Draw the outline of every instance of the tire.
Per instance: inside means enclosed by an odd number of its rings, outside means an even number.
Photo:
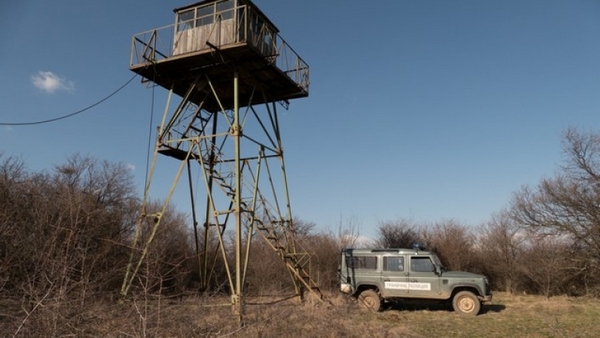
[[[378,294],[373,290],[366,290],[361,292],[358,298],[358,302],[360,307],[364,309],[369,310],[373,312],[377,312],[381,310],[381,300]]]
[[[453,297],[452,304],[454,311],[462,315],[467,315],[474,316],[478,315],[481,309],[481,303],[475,294],[469,291],[460,291]]]

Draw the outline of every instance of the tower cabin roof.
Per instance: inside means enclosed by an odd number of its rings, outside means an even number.
[[[277,29],[267,17],[249,0],[205,0],[186,6],[174,9],[176,16],[175,24],[133,35],[130,69],[146,79],[168,89],[209,111],[233,109],[234,97],[233,82],[234,74],[238,74],[238,101],[240,107],[263,103],[282,101],[308,96],[309,78],[309,66],[279,35]]]
[[[278,29],[274,24],[251,0],[236,0],[238,4],[243,3],[251,7],[255,12],[259,13],[266,22],[274,29],[276,33],[280,33]],[[173,12],[176,13],[187,10],[191,8],[199,7],[204,5],[216,2],[220,0],[204,0],[192,4],[177,8],[173,9]]]

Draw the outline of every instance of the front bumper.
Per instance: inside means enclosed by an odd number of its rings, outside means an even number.
[[[481,301],[481,302],[485,303],[493,301],[492,300],[492,294],[488,294],[490,295],[486,295],[482,297],[479,297]]]

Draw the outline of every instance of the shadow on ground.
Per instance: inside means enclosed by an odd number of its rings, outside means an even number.
[[[387,311],[391,310],[396,311],[421,311],[426,310],[430,311],[453,312],[452,304],[449,302],[410,301],[401,301],[399,302],[393,302],[387,303],[383,305],[382,311]],[[482,305],[480,314],[493,313],[498,313],[506,309],[506,306],[499,304],[490,304],[486,305]]]

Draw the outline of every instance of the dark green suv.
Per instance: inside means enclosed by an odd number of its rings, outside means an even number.
[[[383,300],[391,302],[408,299],[451,301],[455,311],[461,314],[470,315],[476,315],[480,312],[482,303],[491,301],[492,295],[487,278],[482,275],[467,272],[451,271],[446,271],[435,253],[421,250],[417,249],[343,249],[340,270],[341,291],[357,297],[361,305],[374,311],[380,311]]]

